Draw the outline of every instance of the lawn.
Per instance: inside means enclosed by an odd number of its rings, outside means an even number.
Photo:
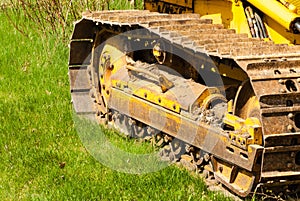
[[[156,172],[144,174],[129,174],[110,169],[91,156],[83,145],[74,126],[72,105],[69,91],[68,70],[68,44],[53,35],[42,35],[34,29],[30,30],[26,36],[17,31],[2,11],[0,17],[0,145],[0,200],[222,200],[229,199],[208,190],[201,179],[184,170],[173,165]],[[143,150],[152,150],[150,145],[120,137],[116,132],[105,130],[107,137],[115,145],[124,149],[128,148],[134,152],[143,152]],[[18,18],[18,24],[25,25],[29,20]]]

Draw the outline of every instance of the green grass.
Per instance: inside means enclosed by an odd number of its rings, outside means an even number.
[[[90,155],[83,145],[74,127],[67,74],[68,70],[68,51],[67,44],[64,44],[51,35],[47,36],[38,35],[36,30],[32,30],[27,38],[14,29],[2,12],[0,14],[0,106],[0,200],[225,200],[223,196],[208,191],[202,181],[188,172],[177,167],[170,166],[160,171],[146,174],[127,174],[113,170],[103,165]],[[113,131],[105,131],[113,144],[134,153],[151,152],[151,146],[119,137]],[[26,18],[18,22],[26,25]],[[61,164],[66,164],[63,168]]]

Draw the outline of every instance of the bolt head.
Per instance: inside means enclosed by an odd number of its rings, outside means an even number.
[[[223,171],[223,167],[221,166],[220,165],[219,170],[222,174]]]

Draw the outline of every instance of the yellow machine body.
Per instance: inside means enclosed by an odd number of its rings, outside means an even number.
[[[212,19],[214,24],[222,24],[229,29],[235,29],[239,33],[247,33],[251,38],[247,17],[245,13],[245,8],[250,5],[260,13],[263,22],[268,32],[268,38],[276,43],[285,44],[300,44],[300,38],[299,34],[294,34],[292,30],[292,23],[299,18],[297,7],[292,4],[299,6],[298,0],[288,4],[282,3],[288,1],[266,0],[250,0],[246,1],[234,0],[195,0],[193,1],[188,1],[188,4],[177,4],[177,1],[159,1],[155,4],[151,1],[145,1],[145,8],[153,11],[175,13],[199,13],[203,19]]]

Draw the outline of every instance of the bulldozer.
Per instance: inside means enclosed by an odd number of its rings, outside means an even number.
[[[300,16],[300,1],[292,0],[144,0],[144,10],[108,10],[88,12],[84,13],[82,19],[76,22],[70,44],[69,73],[72,102],[77,115],[95,116],[99,123],[111,125],[127,135],[142,138],[150,138],[158,146],[162,147],[161,155],[171,161],[179,162],[191,170],[205,173],[205,177],[213,178],[228,190],[241,197],[246,197],[262,188],[264,192],[281,193],[295,193],[299,192],[300,176]]]

